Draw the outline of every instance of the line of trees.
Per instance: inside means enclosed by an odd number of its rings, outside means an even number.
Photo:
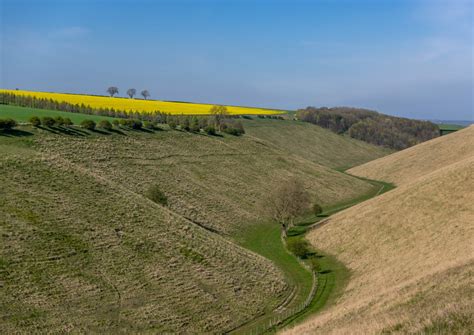
[[[297,111],[296,115],[297,119],[315,124],[328,129],[339,134],[347,134],[354,138],[378,145],[398,149],[403,149],[433,138],[439,136],[438,126],[430,122],[397,117],[381,114],[371,110],[347,107],[321,108],[309,107]]]
[[[111,86],[105,91],[112,97],[113,97],[117,94],[119,94],[119,90],[117,87],[113,86]],[[127,90],[126,93],[131,99],[136,95],[137,91],[135,88],[131,88]],[[145,90],[141,91],[141,94],[145,100],[149,97],[150,97],[150,94],[148,90]]]
[[[151,124],[166,124],[172,129],[194,132],[204,131],[212,136],[220,132],[238,136],[245,134],[244,128],[238,117],[230,115],[225,106],[213,106],[210,110],[210,115],[202,116],[173,115],[157,111],[144,113],[140,112],[117,110],[113,108],[92,108],[91,106],[83,104],[72,104],[64,102],[59,102],[51,99],[39,98],[8,93],[0,93],[0,104],[6,104],[41,109],[56,110],[68,112],[111,117],[123,119],[130,119]]]

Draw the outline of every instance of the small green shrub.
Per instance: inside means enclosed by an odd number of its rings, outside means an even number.
[[[112,122],[113,126],[118,128],[120,124],[120,123],[118,119],[114,119]]]
[[[64,124],[64,119],[60,116],[59,116],[55,118],[55,125],[59,126],[63,126]]]
[[[301,238],[290,238],[292,239],[288,239],[287,244],[288,250],[298,257],[300,258],[304,258],[308,255],[309,251],[309,245],[307,241]]]
[[[221,123],[221,131],[228,134],[236,136],[240,136],[246,133],[241,122],[239,121],[231,120],[227,120]]]
[[[143,125],[142,121],[141,121],[137,119],[121,119],[119,122],[121,126],[127,127],[133,129],[138,130],[142,129]]]
[[[205,130],[205,132],[209,135],[216,135],[216,130],[214,126],[212,125],[207,125],[204,130]]]
[[[0,129],[3,130],[10,130],[15,127],[17,126],[17,122],[14,120],[10,118],[6,119],[0,119]]]
[[[86,119],[82,121],[80,125],[85,129],[90,130],[95,130],[96,126],[96,124],[93,120],[87,119]]]
[[[312,269],[314,272],[318,272],[321,271],[321,265],[320,265],[318,260],[316,256],[315,258],[314,256],[309,258],[310,265]]]
[[[97,126],[102,129],[110,131],[113,128],[111,123],[107,120],[100,120]]]
[[[154,130],[158,129],[158,125],[156,121],[144,121],[143,124],[143,126],[145,129]]]
[[[180,128],[185,131],[190,131],[190,122],[188,117],[185,117],[180,120]]]
[[[147,192],[146,195],[149,199],[156,203],[166,206],[168,204],[168,200],[166,196],[160,189],[157,185],[153,185],[155,186],[150,187]]]
[[[177,122],[173,119],[172,119],[168,121],[168,126],[169,124],[170,129],[176,129],[178,125],[177,126]]]
[[[131,128],[134,129],[138,130],[142,129],[143,125],[142,121],[135,119],[133,119],[131,123]]]
[[[63,121],[64,126],[69,127],[73,125],[73,123],[70,118],[65,118],[63,119],[64,123]]]
[[[46,127],[52,127],[56,124],[55,120],[51,117],[46,116],[41,119],[41,124]]]
[[[199,119],[197,117],[193,117],[190,124],[190,130],[193,132],[200,132],[201,127],[200,129]]]
[[[315,203],[312,208],[313,212],[314,215],[318,215],[322,213],[323,211],[322,207],[319,204]]]
[[[30,122],[32,126],[37,127],[41,126],[41,122],[40,118],[36,116],[32,116],[29,120],[29,122]]]

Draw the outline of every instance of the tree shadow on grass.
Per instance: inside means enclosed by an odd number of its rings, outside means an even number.
[[[92,131],[92,132],[103,135],[111,135],[111,133],[104,130],[98,129],[97,128],[90,131]]]
[[[79,136],[83,137],[89,135],[89,133],[83,130],[71,127],[60,127],[56,126],[50,127],[40,126],[37,128],[59,135]]]
[[[119,129],[110,129],[109,131],[112,133],[118,134],[119,135],[126,136],[126,134],[124,132]]]
[[[0,136],[11,137],[21,137],[32,136],[33,134],[33,133],[26,131],[18,129],[12,129],[8,130],[0,130]]]

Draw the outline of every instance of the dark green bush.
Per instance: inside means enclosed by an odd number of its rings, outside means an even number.
[[[298,257],[301,258],[305,258],[309,252],[309,245],[307,241],[301,238],[292,238],[287,241],[287,244],[288,250]]]
[[[168,122],[168,124],[171,130],[172,129],[176,129],[178,125],[176,121],[174,120],[176,119],[170,119]]]
[[[119,127],[120,123],[118,119],[114,119],[112,122],[113,126],[115,127]]]
[[[243,135],[245,132],[242,123],[239,121],[231,120],[227,120],[221,123],[221,131],[228,134],[232,135],[237,136]]]
[[[147,190],[146,195],[148,198],[156,203],[166,206],[168,204],[168,200],[165,194],[160,190],[159,186],[155,185],[153,186],[152,186]]]
[[[200,129],[199,119],[196,117],[195,117],[191,120],[190,125],[190,130],[193,132],[199,132],[201,128]]]
[[[181,117],[180,124],[180,128],[185,131],[190,131],[190,122],[188,117],[183,117],[182,119]]]
[[[216,130],[214,126],[210,124],[206,126],[204,130],[208,135],[216,135]]]
[[[96,124],[93,120],[87,119],[86,119],[82,121],[80,125],[85,129],[90,130],[95,130],[96,126]]]
[[[63,126],[64,124],[64,119],[60,116],[59,116],[55,118],[55,125],[59,126]]]
[[[319,204],[315,203],[312,208],[313,210],[313,214],[318,215],[322,213],[323,211],[322,207]]]
[[[70,118],[64,118],[63,122],[64,126],[69,127],[73,125],[73,123]]]
[[[55,120],[51,117],[48,117],[46,116],[41,119],[41,124],[46,127],[52,127],[56,124]]]
[[[320,265],[318,260],[317,257],[312,256],[312,257],[309,258],[310,265],[313,270],[313,271],[318,272],[321,270],[321,265]]]
[[[142,129],[143,125],[142,121],[135,119],[133,119],[131,123],[131,128],[134,129],[138,130]]]
[[[99,128],[110,131],[113,128],[111,123],[107,120],[100,120],[97,126]]]
[[[17,122],[14,120],[10,118],[6,119],[0,119],[0,129],[3,130],[10,130],[15,127],[17,126]]]
[[[41,122],[40,118],[36,116],[32,116],[29,120],[29,122],[30,122],[32,126],[37,127],[41,126]]]
[[[142,129],[143,125],[142,121],[141,121],[137,119],[121,119],[119,122],[121,126],[127,127],[133,129],[138,130]]]

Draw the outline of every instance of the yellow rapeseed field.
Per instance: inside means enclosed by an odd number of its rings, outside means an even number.
[[[204,115],[209,114],[212,104],[189,103],[181,102],[171,102],[155,100],[132,99],[126,98],[84,95],[41,92],[18,90],[10,90],[0,89],[0,93],[10,93],[18,95],[50,99],[61,102],[65,102],[71,104],[81,104],[88,105],[93,108],[114,108],[115,110],[144,112],[148,113],[158,111],[166,113],[178,115],[182,114],[191,115]],[[263,115],[280,114],[283,112],[278,110],[246,107],[227,106],[228,112],[234,115]]]

